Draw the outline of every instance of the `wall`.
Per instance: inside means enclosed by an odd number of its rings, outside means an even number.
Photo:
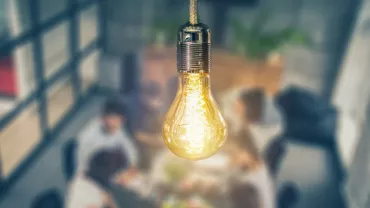
[[[355,156],[350,169],[348,173],[348,179],[346,187],[347,200],[349,203],[349,208],[366,208],[370,207],[370,150],[370,102],[368,102],[367,107],[366,119],[360,139],[357,147]]]
[[[366,0],[363,4],[359,13],[353,35],[350,40],[348,49],[346,53],[335,92],[333,98],[333,102],[339,107],[341,111],[345,112],[360,122],[363,122],[365,119],[367,103],[370,93],[370,85],[367,78],[370,76],[369,65],[370,49],[368,46],[370,43],[370,1]]]
[[[350,208],[366,208],[370,207],[370,150],[369,152],[370,144],[370,84],[367,79],[370,75],[369,66],[370,51],[368,46],[370,42],[369,24],[370,20],[370,0],[364,0],[360,11],[358,15],[356,26],[347,52],[339,78],[334,96],[333,101],[339,108],[343,112],[357,122],[359,132],[359,136],[355,141],[357,145],[354,148],[354,154],[351,161],[348,173],[348,179],[346,185],[346,193]]]

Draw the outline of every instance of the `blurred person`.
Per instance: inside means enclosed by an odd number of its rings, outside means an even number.
[[[220,104],[224,117],[228,124],[228,128],[229,135],[231,135],[235,134],[240,131],[243,125],[242,125],[244,118],[244,117],[238,114],[239,106],[240,106],[238,100],[239,102],[240,95],[244,88],[236,88],[227,91],[223,93],[221,93],[220,98]]]
[[[241,144],[244,149],[241,153],[245,152],[252,156],[253,160],[257,161],[261,160],[260,153],[256,140],[251,130],[250,125],[250,118],[247,112],[249,110],[243,101],[242,97],[244,90],[243,90],[233,92],[233,97],[231,97],[235,100],[228,100],[232,103],[231,109],[233,111],[225,111],[228,112],[226,117],[231,129],[225,147],[226,149],[231,148],[236,144]],[[241,151],[236,151],[239,152]],[[244,154],[239,154],[242,155]]]
[[[164,101],[161,97],[161,90],[158,84],[151,82],[143,85],[139,94],[139,100],[136,106],[135,114],[133,120],[134,123],[133,128],[136,137],[141,143],[146,144],[151,146],[155,146],[162,145],[162,141],[159,142],[153,138],[153,134],[157,134],[161,132],[161,128],[164,115]]]
[[[235,184],[250,184],[255,186],[258,191],[260,207],[263,208],[275,208],[275,195],[273,179],[270,175],[265,163],[260,155],[248,138],[242,137],[238,138],[234,138],[229,148],[230,160],[230,166],[228,178],[229,185],[231,186],[231,191]]]
[[[233,208],[262,208],[259,195],[258,190],[256,187],[250,184],[235,184],[235,185],[230,192],[231,202]]]
[[[161,89],[159,85],[153,81],[149,83],[144,83],[141,87],[140,92],[134,95],[134,97],[129,97],[127,101],[131,108],[130,110],[131,114],[131,128],[135,138],[139,144],[141,151],[141,157],[140,166],[145,169],[149,168],[153,155],[164,147],[164,144],[162,140],[162,125],[164,118],[164,101],[161,96]]]
[[[236,101],[234,105],[236,116],[242,117],[239,120],[241,128],[248,128],[252,135],[253,135],[255,144],[259,152],[263,152],[266,147],[272,140],[275,137],[281,133],[282,121],[280,113],[278,109],[275,105],[272,97],[267,97],[263,89],[259,88],[254,88],[250,89],[245,89],[240,92],[239,96]]]
[[[66,208],[101,208],[105,207],[114,208],[116,207],[111,196],[110,187],[114,177],[120,170],[126,166],[128,161],[125,160],[122,152],[118,149],[101,149],[93,154],[89,162],[86,170],[76,175],[75,177],[69,186],[65,204],[66,204]]]
[[[142,77],[140,82],[145,85],[147,83],[156,83],[161,90],[165,90],[167,82],[170,76],[166,71],[168,71],[168,65],[167,60],[165,54],[159,53],[152,53],[154,54],[149,54],[145,57],[143,65]]]
[[[126,126],[127,109],[125,107],[118,99],[114,98],[110,98],[104,104],[100,119],[94,121],[89,127],[81,136],[78,141],[78,148],[77,152],[78,158],[78,170],[84,170],[88,164],[91,156],[100,150],[106,148],[119,148],[124,154],[123,156],[128,159],[128,168],[136,168],[138,161],[138,155],[136,147],[133,142],[131,137],[125,128]]]

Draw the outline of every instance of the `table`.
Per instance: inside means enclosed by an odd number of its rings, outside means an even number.
[[[165,149],[163,152],[159,153],[154,160],[152,169],[147,173],[143,173],[141,180],[136,181],[132,187],[132,191],[122,190],[115,193],[116,197],[119,197],[121,202],[126,204],[129,200],[131,204],[136,203],[139,208],[141,203],[148,204],[140,207],[144,208],[153,206],[156,203],[170,202],[173,198],[200,199],[208,203],[210,208],[231,208],[230,201],[228,195],[228,176],[229,171],[228,164],[228,157],[222,152],[208,159],[194,162],[185,160],[178,158]],[[264,203],[263,208],[275,208],[275,193],[272,179],[269,174],[264,163],[260,168],[242,175],[240,175],[240,181],[252,184],[260,191],[260,201]],[[187,170],[186,176],[179,176],[179,179],[169,179],[168,172],[168,162],[179,165]],[[211,190],[216,190],[211,193],[203,193],[201,188],[198,187],[187,192],[185,185],[182,181],[189,181],[193,180],[197,183],[210,184]],[[168,191],[163,197],[158,194],[164,190],[164,186]],[[157,206],[159,207],[171,207],[173,206]],[[193,193],[197,189],[197,194]],[[129,206],[135,208],[133,204]],[[182,180],[186,177],[186,180]]]

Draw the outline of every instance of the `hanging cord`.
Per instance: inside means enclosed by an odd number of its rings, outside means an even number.
[[[190,24],[194,25],[197,24],[198,24],[198,9],[197,0],[190,0]]]

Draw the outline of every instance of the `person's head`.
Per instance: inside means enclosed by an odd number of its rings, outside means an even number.
[[[161,89],[158,83],[153,82],[150,82],[142,84],[140,92],[142,102],[151,110],[158,110],[164,104],[163,101],[162,99],[161,101]]]
[[[123,122],[125,122],[126,116],[126,112],[125,107],[120,100],[115,98],[111,98],[106,101],[103,108],[102,115],[103,126],[105,130],[109,132],[113,132],[119,130],[122,126]]]
[[[126,158],[122,151],[118,149],[108,149],[108,148],[100,151],[96,153],[92,156],[90,161],[89,164],[87,172],[88,175],[93,177],[96,179],[100,180],[100,182],[107,182],[114,177],[117,172],[126,167],[127,163]]]
[[[233,207],[234,208],[261,208],[260,196],[256,187],[250,184],[244,184],[238,184],[231,188],[231,196]]]
[[[265,97],[265,93],[263,89],[261,88],[256,88],[252,89],[246,90],[241,93],[237,103],[236,106],[237,112],[246,120],[252,122],[257,122],[261,119],[263,112],[263,106]]]

